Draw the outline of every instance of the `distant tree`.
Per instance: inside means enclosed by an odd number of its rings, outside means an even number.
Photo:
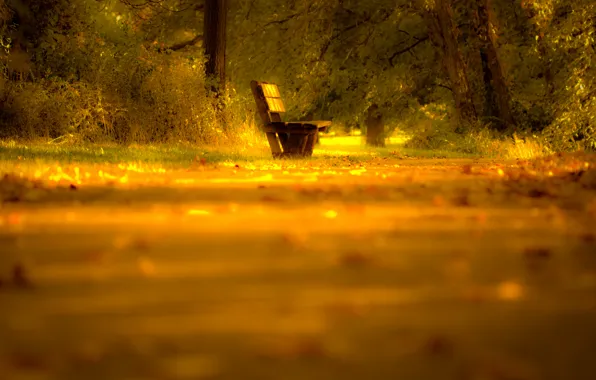
[[[470,36],[473,45],[472,54],[478,54],[477,58],[471,60],[480,66],[477,75],[482,78],[482,90],[484,101],[479,113],[481,120],[491,125],[496,129],[502,131],[515,125],[514,117],[512,112],[510,90],[505,79],[498,50],[496,45],[497,33],[497,16],[491,5],[492,0],[472,0],[467,3],[468,14],[472,20],[471,24],[473,30]]]
[[[214,85],[211,90],[219,96],[225,91],[226,75],[226,32],[227,24],[228,0],[205,0],[204,15],[204,48],[207,61],[205,68],[207,78],[214,80]]]
[[[377,104],[372,104],[367,111],[367,115],[365,120],[366,128],[366,141],[367,145],[375,147],[385,147],[385,127],[383,121],[383,115],[379,112],[379,108]]]
[[[448,77],[455,104],[456,113],[460,122],[468,125],[476,123],[477,119],[477,114],[472,97],[472,92],[470,88],[468,68],[462,56],[461,49],[458,39],[458,33],[459,33],[452,6],[452,0],[435,0],[428,3],[423,13],[427,25],[431,40],[438,51],[443,68]]]

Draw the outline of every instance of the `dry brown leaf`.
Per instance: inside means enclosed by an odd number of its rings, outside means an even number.
[[[354,268],[364,267],[370,265],[374,261],[371,255],[356,251],[352,251],[344,254],[340,256],[339,261],[340,264],[347,267]]]
[[[22,264],[15,264],[12,271],[12,281],[13,285],[19,288],[29,288],[33,286],[29,278],[26,270]]]
[[[28,353],[14,353],[10,355],[9,360],[12,367],[19,370],[34,371],[44,371],[48,369],[48,366],[41,355],[37,355]]]
[[[285,200],[279,197],[274,196],[270,195],[266,195],[262,197],[259,199],[263,202],[270,203],[275,203],[284,202]]]
[[[466,192],[462,192],[454,197],[453,200],[453,204],[459,207],[467,207],[471,206],[470,198],[468,193]]]
[[[551,257],[552,253],[550,249],[545,247],[529,247],[524,250],[524,254],[527,259],[531,259],[533,260],[537,259],[542,260],[547,259]]]
[[[441,335],[437,335],[429,338],[425,343],[423,348],[424,352],[432,356],[449,356],[453,354],[454,350],[454,344],[453,340],[445,336]]]
[[[323,342],[314,338],[300,338],[296,339],[288,339],[284,341],[273,342],[264,347],[259,350],[258,355],[264,358],[271,359],[314,359],[328,356],[327,350]]]
[[[550,249],[545,247],[529,247],[524,250],[524,256],[526,263],[527,269],[531,271],[540,271],[551,257],[552,253]]]
[[[446,204],[446,202],[443,196],[439,195],[435,195],[433,198],[432,202],[434,206],[439,207],[444,207]]]
[[[596,243],[596,234],[591,232],[588,232],[581,235],[580,238],[583,242],[591,244],[594,243]]]

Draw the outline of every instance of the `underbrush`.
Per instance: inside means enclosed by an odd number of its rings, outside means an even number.
[[[36,74],[18,80],[10,79],[6,71],[0,78],[0,138],[24,140],[41,139],[82,143],[151,144],[172,144],[184,143],[215,146],[241,145],[246,141],[256,141],[254,122],[248,104],[253,104],[252,97],[223,95],[217,99],[205,77],[204,57],[191,54],[164,53],[155,48],[119,40],[110,41],[99,37],[86,39],[73,35],[45,51]],[[0,59],[0,68],[6,66]],[[228,90],[233,94],[234,88]]]
[[[553,152],[546,138],[530,134],[513,134],[509,136],[500,135],[483,126],[479,126],[468,131],[462,131],[446,122],[435,123],[428,121],[414,128],[410,138],[403,147],[414,149],[437,150],[443,150],[500,159],[531,159],[546,156]]]
[[[225,144],[238,141],[239,134],[245,136],[254,129],[250,120],[246,120],[246,113],[240,112],[241,105],[231,103],[220,116],[216,107],[216,101],[204,88],[203,83],[192,79],[192,74],[173,69],[166,73],[154,73],[142,83],[139,96],[107,90],[102,86],[93,85],[82,81],[67,81],[56,78],[39,80],[35,82],[5,82],[0,95],[3,105],[0,115],[0,138],[12,138],[28,140],[40,138],[51,139],[74,139],[84,142],[102,143],[111,142],[124,144],[139,143],[157,143],[186,142],[200,144]]]

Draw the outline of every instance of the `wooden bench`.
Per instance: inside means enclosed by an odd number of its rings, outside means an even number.
[[[268,141],[274,158],[287,157],[307,157],[312,156],[314,146],[318,136],[318,133],[326,131],[331,124],[331,121],[282,121],[280,114],[286,112],[284,104],[277,85],[264,82],[252,81],[251,86],[252,90]]]

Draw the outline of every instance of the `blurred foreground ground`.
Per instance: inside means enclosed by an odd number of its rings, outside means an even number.
[[[596,161],[593,156],[571,155],[529,162],[499,162],[477,159],[414,159],[398,155],[354,161],[347,157],[301,161],[226,162],[215,165],[199,157],[191,164],[165,169],[153,165],[80,163],[20,164],[11,169],[5,162],[0,189],[4,203],[0,209],[0,379],[231,379],[418,379],[505,380],[545,379],[580,380],[596,379]]]

